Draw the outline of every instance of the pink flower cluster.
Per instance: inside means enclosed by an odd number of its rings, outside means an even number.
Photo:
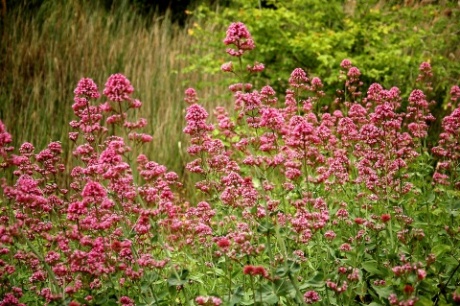
[[[248,265],[243,268],[243,274],[249,275],[252,276],[258,276],[258,275],[264,278],[270,278],[268,273],[265,268],[261,266],[256,266]]]
[[[5,160],[10,152],[14,150],[14,147],[10,146],[11,142],[12,142],[12,138],[11,134],[8,133],[5,126],[1,120],[0,121],[0,156]]]
[[[308,304],[314,304],[316,302],[320,301],[320,297],[319,294],[315,291],[308,291],[304,294],[303,299],[304,297],[304,302]]]
[[[228,29],[224,41],[224,45],[233,45],[235,49],[229,48],[227,49],[227,53],[232,56],[236,57],[240,57],[247,51],[254,50],[255,46],[254,42],[249,32],[244,24],[240,22],[236,22],[231,24]]]
[[[111,100],[109,101],[117,102],[126,101],[130,100],[130,95],[135,91],[129,80],[123,75],[118,73],[119,74],[114,74],[109,77],[105,85],[103,93],[106,96]]]
[[[310,76],[300,67],[292,72],[284,98],[267,85],[256,91],[249,82],[229,85],[235,102],[233,113],[220,106],[215,109],[216,127],[208,122],[210,114],[200,105],[196,89],[188,88],[185,92],[186,112],[184,133],[191,138],[187,150],[192,159],[184,166],[198,192],[184,190],[179,175],[141,153],[134,158],[131,144],[139,145],[152,140],[152,135],[137,132],[148,124],[145,118],[129,122],[128,111],[141,107],[142,103],[131,97],[134,89],[128,79],[120,73],[110,76],[102,93],[109,100],[99,105],[100,95],[96,84],[89,78],[81,79],[75,90],[73,109],[77,119],[70,124],[75,130],[69,136],[74,143],[73,159],[76,163],[67,172],[62,159],[63,150],[60,142],[53,142],[40,151],[27,141],[13,155],[12,138],[0,120],[0,154],[3,168],[11,167],[12,181],[2,180],[2,207],[0,211],[0,305],[20,305],[24,296],[37,298],[37,303],[78,305],[98,303],[98,297],[123,305],[152,302],[167,295],[178,303],[195,303],[199,305],[223,305],[225,301],[253,298],[255,303],[280,295],[289,303],[313,304],[334,299],[337,303],[375,295],[356,296],[356,289],[366,282],[378,294],[384,291],[390,305],[414,305],[433,272],[440,267],[431,247],[423,213],[414,196],[430,185],[414,186],[411,171],[427,153],[421,146],[428,134],[429,123],[433,120],[425,93],[419,89],[412,90],[406,104],[396,87],[387,89],[373,83],[365,94],[361,93],[361,71],[348,60],[343,60],[341,76],[344,86],[331,108],[319,108],[324,96],[322,80]],[[454,86],[451,91],[452,113],[443,120],[439,144],[431,150],[438,160],[433,180],[437,188],[459,187],[460,133],[460,87]],[[233,46],[228,53],[239,58],[254,48],[254,43],[244,23],[233,23],[228,29],[224,44]],[[452,239],[458,239],[458,222],[452,218],[451,225],[444,225],[438,240],[447,241],[443,248],[433,250],[447,253]],[[264,69],[264,65],[258,62],[241,67],[249,76]],[[424,63],[420,66],[421,80],[431,77],[431,65]],[[232,63],[226,63],[221,70],[237,73]],[[450,291],[449,301],[458,302],[458,292]],[[218,275],[207,285],[208,275]],[[418,211],[415,218],[407,211]],[[397,252],[411,254],[396,257]],[[196,269],[191,277],[188,269]]]
[[[206,296],[208,297],[203,296],[199,296],[195,298],[195,302],[199,305],[216,306],[218,306],[222,304],[222,300],[220,298],[212,296]]]
[[[131,167],[125,160],[131,148],[126,145],[123,138],[108,135],[102,119],[108,113],[107,123],[112,124],[117,115],[122,126],[128,132],[146,126],[146,120],[141,118],[135,123],[126,122],[127,116],[123,110],[117,111],[109,104],[127,101],[126,110],[140,107],[142,103],[128,96],[134,91],[128,80],[120,74],[109,77],[104,92],[112,101],[98,106],[95,101],[100,95],[94,82],[87,78],[80,80],[75,91],[73,110],[78,119],[70,124],[77,130],[68,135],[77,145],[72,155],[81,162],[68,172],[70,190],[61,186],[60,178],[66,170],[61,157],[63,151],[60,142],[52,142],[43,150],[36,154],[34,145],[26,142],[20,146],[19,155],[10,154],[11,137],[0,123],[0,144],[2,156],[17,178],[13,185],[1,184],[8,209],[1,210],[0,241],[0,255],[12,259],[22,267],[19,272],[14,264],[1,265],[2,292],[8,288],[2,285],[10,277],[17,277],[16,273],[29,273],[29,288],[47,303],[60,301],[64,296],[71,297],[100,288],[104,279],[117,278],[121,285],[139,280],[146,270],[163,268],[169,260],[151,256],[159,246],[146,243],[151,239],[151,220],[159,213],[152,209],[141,205],[136,199],[159,197],[154,203],[165,207],[162,212],[174,212],[178,210],[171,203],[174,197],[170,186],[179,186],[175,172],[157,172],[154,177],[145,174],[146,184],[138,188],[134,183]],[[17,301],[23,294],[12,287],[12,292],[2,298],[1,305],[22,305]],[[128,139],[143,142],[150,140],[151,135],[129,132]],[[122,295],[118,301],[123,305],[135,305],[134,299]],[[25,239],[32,242],[25,248],[14,248],[16,241]],[[142,157],[138,163],[146,170],[150,168]],[[84,135],[82,143],[78,144],[79,135]],[[93,298],[88,295],[85,300],[89,301]],[[135,233],[128,238],[127,232]],[[72,305],[80,305],[75,300]]]
[[[438,146],[432,148],[432,152],[440,159],[436,166],[436,170],[433,176],[433,180],[437,183],[444,185],[448,185],[452,184],[456,189],[460,190],[460,176],[458,172],[458,164],[460,160],[460,104],[453,110],[451,114],[445,117],[442,121],[442,133],[440,134]],[[460,90],[458,86],[454,86],[451,90],[451,100],[457,104],[460,97]]]

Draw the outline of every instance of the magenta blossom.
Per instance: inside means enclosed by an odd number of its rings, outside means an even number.
[[[304,299],[305,303],[310,304],[312,304],[320,300],[320,298],[319,294],[315,291],[309,291],[305,293],[303,297],[304,297]]]
[[[229,27],[226,34],[226,38],[224,40],[224,45],[234,45],[236,49],[228,48],[227,53],[232,56],[238,57],[242,56],[245,51],[249,51],[255,48],[254,42],[249,32],[244,24],[240,22],[232,23]]]
[[[88,78],[82,78],[79,82],[75,90],[74,89],[74,94],[77,96],[89,97],[90,98],[96,99],[100,97],[100,92],[99,94],[97,86],[96,84],[92,79]]]
[[[133,93],[134,89],[129,80],[122,74],[118,73],[119,74],[114,74],[109,77],[105,85],[105,90],[104,88],[103,94],[107,96],[110,100],[115,102],[119,102],[127,100],[130,100],[129,95]]]

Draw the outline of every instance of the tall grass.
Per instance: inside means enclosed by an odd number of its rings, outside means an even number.
[[[83,77],[93,78],[98,84],[103,84],[110,74],[121,72],[129,78],[136,90],[134,96],[144,103],[141,116],[146,117],[149,123],[146,132],[153,134],[154,140],[144,151],[153,159],[180,173],[183,163],[179,148],[184,136],[182,134],[184,110],[183,93],[187,86],[206,82],[219,83],[215,76],[210,77],[202,76],[199,71],[183,74],[184,68],[189,65],[183,55],[189,52],[194,38],[187,34],[187,29],[171,23],[170,15],[162,16],[142,17],[125,3],[108,11],[98,4],[80,1],[45,1],[38,12],[32,15],[20,9],[9,12],[5,19],[1,44],[0,77],[0,116],[13,136],[15,147],[25,141],[31,142],[38,148],[43,148],[51,140],[62,141],[65,153],[71,145],[67,139],[67,133],[71,130],[67,123],[73,119],[72,105],[73,91],[79,79]],[[219,86],[209,86],[200,96],[216,96]],[[210,107],[214,101],[201,101]]]

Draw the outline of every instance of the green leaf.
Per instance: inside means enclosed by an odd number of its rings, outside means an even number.
[[[440,244],[436,244],[436,245],[432,247],[431,252],[432,253],[436,255],[436,257],[438,257],[443,254],[450,251],[451,249],[452,248],[448,245]]]
[[[189,278],[189,279],[199,283],[202,284],[204,284],[203,278],[204,274],[202,273],[198,273],[191,275]]]
[[[180,273],[176,274],[177,273],[172,273],[170,277],[169,277],[167,281],[170,287],[171,286],[180,286],[186,284],[188,280],[188,276],[189,272],[187,269],[183,269]]]
[[[293,274],[294,274],[300,271],[301,266],[300,265],[297,261],[288,260],[289,266],[289,272]]]
[[[242,286],[240,286],[236,288],[232,294],[230,299],[229,304],[230,305],[240,304],[241,301],[244,297],[244,291]]]
[[[282,266],[280,267],[278,267],[275,272],[276,275],[282,277],[286,276],[288,269],[287,271],[286,267]]]
[[[324,276],[323,272],[319,272],[299,286],[299,289],[304,290],[308,289],[309,288],[320,288],[324,286]]]
[[[393,294],[392,288],[390,287],[386,287],[376,286],[372,285],[371,287],[373,288],[380,298],[382,298],[387,299],[392,292]]]
[[[430,193],[430,194],[427,200],[425,201],[428,203],[433,203],[436,197],[435,193],[434,192]]]
[[[262,300],[264,305],[272,305],[278,303],[278,297],[270,286],[266,285],[262,285],[261,287],[257,289],[255,293],[256,295],[255,299],[258,300]]]
[[[419,296],[419,300],[417,301],[417,305],[424,306],[429,306],[433,305],[433,301],[425,296]]]
[[[273,223],[265,221],[263,221],[257,229],[257,231],[264,234],[268,234],[274,231],[274,228]]]
[[[362,263],[362,265],[363,269],[373,275],[377,275],[383,277],[387,274],[385,269],[381,267],[379,267],[377,261],[373,260],[369,261],[367,261]]]
[[[274,287],[277,296],[284,296],[293,298],[296,294],[296,291],[290,280],[278,279],[274,281],[275,289]]]

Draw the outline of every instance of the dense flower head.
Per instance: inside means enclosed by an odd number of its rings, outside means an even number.
[[[233,72],[233,64],[232,62],[228,62],[221,65],[221,70],[225,72]]]
[[[456,85],[452,87],[450,91],[451,99],[452,102],[455,103],[460,99],[460,87]]]
[[[102,200],[106,195],[107,194],[105,189],[100,183],[92,181],[89,181],[85,186],[83,189],[82,194],[83,197],[87,197],[95,200],[98,201]]]
[[[195,89],[193,88],[189,88],[185,90],[185,96],[184,100],[187,104],[191,104],[190,105],[198,102],[197,94]]]
[[[317,135],[315,127],[312,123],[308,122],[307,118],[300,116],[293,116],[289,122],[289,131],[286,136],[286,144],[290,146],[297,147],[302,147],[304,150],[307,143],[312,144],[310,143],[319,144],[320,140]]]
[[[267,108],[263,108],[261,111],[261,117],[260,126],[269,128],[273,130],[281,130],[282,127],[285,121],[283,116],[280,111],[276,108],[272,108],[268,107]]]
[[[206,120],[209,115],[205,109],[201,106],[197,104],[193,104],[187,108],[185,117],[187,124],[183,131],[187,134],[193,135],[202,133],[213,130],[213,126],[206,124]]]
[[[134,89],[130,82],[123,74],[118,73],[116,74],[112,74],[108,79],[105,85],[105,89],[103,90],[103,94],[107,96],[110,100],[115,102],[119,102],[127,100],[130,100],[129,95],[133,93]]]
[[[225,250],[226,249],[230,246],[231,242],[230,241],[227,237],[221,237],[221,238],[217,240],[216,245],[217,243],[218,247]]]
[[[367,92],[367,96],[366,99],[368,100],[377,102],[379,105],[380,98],[381,100],[381,96],[380,93],[385,89],[378,83],[372,83],[369,87]]]
[[[120,301],[121,305],[128,306],[133,306],[135,305],[134,301],[130,298],[126,296],[122,296],[120,299]]]
[[[323,88],[324,85],[323,84],[320,78],[316,77],[313,77],[311,81],[312,90],[317,90]]]
[[[35,148],[32,144],[28,142],[24,142],[21,146],[19,150],[20,154],[25,156],[29,156],[34,152]]]
[[[258,266],[246,265],[243,269],[243,273],[247,275],[256,276],[258,275],[263,277],[265,278],[269,278],[269,275],[267,270],[262,266]]]
[[[220,298],[213,296],[199,296],[195,298],[195,302],[199,305],[214,306],[218,306],[222,304],[222,300]]]
[[[77,96],[81,96],[96,99],[100,97],[100,93],[98,92],[98,88],[96,84],[92,79],[88,78],[82,78],[78,83],[76,88],[73,93]]]
[[[426,97],[422,90],[418,90],[420,89],[415,89],[410,93],[409,100],[410,103],[420,107],[426,107],[428,106],[428,102],[426,101]]]
[[[360,123],[366,123],[367,121],[367,115],[368,117],[367,111],[363,106],[357,103],[353,103],[355,104],[352,104],[348,112],[348,118],[341,118],[339,122],[341,121],[345,122],[350,120],[351,118],[353,122]]]
[[[391,219],[391,215],[389,214],[382,214],[381,217],[380,216],[382,222],[385,223],[389,222]]]
[[[340,65],[343,69],[350,69],[352,67],[352,63],[349,59],[346,59],[342,60],[342,61]]]
[[[10,305],[15,306],[25,306],[25,304],[19,302],[19,299],[12,293],[7,293],[7,295],[6,293],[1,301],[0,299],[0,305],[4,305],[6,306]]]
[[[256,91],[254,91],[249,93],[237,92],[235,95],[235,108],[238,109],[243,109],[244,113],[253,115],[252,111],[258,110],[261,107],[262,103],[260,94]]]
[[[292,87],[297,88],[303,88],[305,87],[307,82],[308,82],[308,78],[305,71],[301,68],[297,68],[293,70],[289,79],[289,83]]]
[[[312,304],[320,300],[320,298],[319,294],[315,291],[307,291],[303,296],[305,303],[310,304]]]
[[[242,56],[245,51],[249,51],[255,48],[254,42],[249,32],[244,24],[240,22],[236,22],[231,24],[227,30],[226,37],[224,40],[224,45],[234,45],[237,49],[230,49],[232,48],[227,49],[227,53],[232,56],[238,57]]]
[[[262,72],[265,68],[264,64],[256,62],[257,63],[253,63],[255,64],[251,66],[252,65],[247,65],[247,70],[250,72],[254,73],[258,72]]]
[[[21,175],[17,181],[15,186],[12,188],[5,189],[5,195],[9,198],[14,199],[16,203],[24,206],[36,209],[41,209],[47,211],[51,210],[45,207],[48,201],[43,196],[43,191],[39,187],[39,182],[31,176],[27,175]]]
[[[432,68],[431,67],[430,63],[428,62],[422,62],[419,67],[419,71],[423,73],[431,73]]]
[[[360,70],[356,67],[351,67],[348,71],[347,76],[351,78],[355,78],[360,76],[361,74]]]
[[[0,119],[0,156],[4,157],[5,158],[7,156],[7,152],[9,152],[13,150],[13,147],[8,146],[6,146],[12,142],[12,139],[11,134],[9,134],[6,130],[6,128],[2,121]]]

